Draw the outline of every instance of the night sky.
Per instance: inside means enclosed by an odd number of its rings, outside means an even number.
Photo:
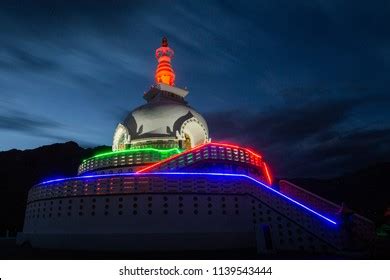
[[[390,161],[390,83],[390,1],[333,1],[325,0],[295,1],[115,1],[13,1],[0,1],[0,150],[27,149],[58,142],[75,141],[84,147],[111,145],[113,132],[118,122],[124,118],[127,112],[144,103],[142,95],[152,85],[156,63],[153,52],[160,45],[162,36],[166,35],[175,53],[173,64],[176,74],[176,86],[190,89],[188,100],[193,107],[203,114],[208,122],[212,139],[237,143],[255,148],[265,156],[276,176],[332,176],[382,161]]]

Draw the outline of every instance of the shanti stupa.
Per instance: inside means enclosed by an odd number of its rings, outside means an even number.
[[[129,112],[128,116],[116,126],[113,138],[112,152],[98,154],[82,161],[77,177],[46,181],[32,187],[28,196],[23,232],[18,234],[18,243],[43,248],[89,250],[107,250],[148,251],[253,249],[262,254],[285,252],[301,252],[313,254],[335,254],[348,251],[365,252],[374,235],[373,222],[286,181],[273,182],[268,166],[261,154],[241,146],[210,141],[209,131],[206,121],[185,99],[190,91],[175,86],[176,77],[171,64],[174,52],[169,46],[167,39],[163,38],[161,47],[156,50],[157,66],[154,85],[144,94],[145,104]]]

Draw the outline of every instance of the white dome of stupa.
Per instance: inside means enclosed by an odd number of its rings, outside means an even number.
[[[148,103],[137,108],[129,113],[123,122],[119,123],[114,133],[112,149],[115,151],[125,149],[131,147],[178,147],[183,149],[187,149],[209,141],[209,134],[207,124],[205,120],[200,114],[187,104],[185,98],[189,91],[174,86],[175,76],[173,69],[170,63],[173,56],[173,50],[169,48],[166,38],[164,38],[161,47],[156,50],[156,57],[158,61],[155,77],[156,83],[144,96]]]

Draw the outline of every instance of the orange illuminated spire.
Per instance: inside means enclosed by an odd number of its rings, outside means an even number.
[[[168,46],[168,41],[166,37],[163,37],[161,47],[156,50],[156,57],[158,61],[158,64],[156,69],[155,78],[156,83],[163,83],[172,86],[174,86],[175,78],[175,74],[171,65],[171,59],[172,59],[174,55],[174,51]]]

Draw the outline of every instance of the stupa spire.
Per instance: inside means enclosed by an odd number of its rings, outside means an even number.
[[[155,54],[157,59],[158,63],[155,74],[155,82],[158,83],[163,83],[168,85],[173,86],[175,81],[175,74],[171,65],[171,59],[172,59],[174,55],[174,51],[168,46],[168,41],[166,37],[163,37],[161,47],[157,49]]]

